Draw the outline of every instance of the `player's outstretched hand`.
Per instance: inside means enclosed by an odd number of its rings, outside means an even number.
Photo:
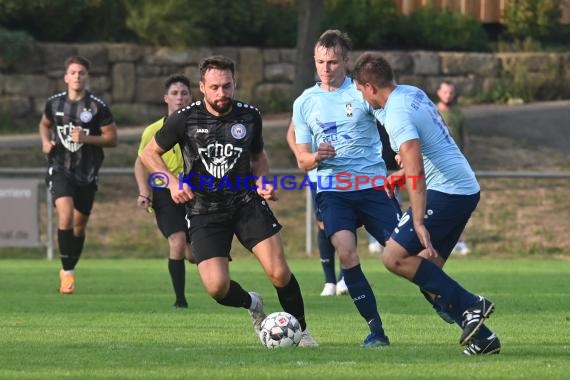
[[[42,143],[42,152],[47,155],[48,154],[52,151],[56,144],[55,141],[51,140],[50,141]]]
[[[266,200],[277,201],[278,199],[277,193],[272,184],[266,183],[258,183],[257,190],[258,194]]]
[[[137,197],[137,205],[138,207],[143,209],[149,213],[149,214],[152,213],[152,208],[151,203],[152,205],[151,199],[147,196],[143,194],[139,194]]]
[[[194,194],[190,188],[186,183],[182,182],[182,186],[179,186],[180,183],[176,180],[171,180],[168,187],[171,193],[171,197],[175,203],[179,204],[183,204],[194,200]]]

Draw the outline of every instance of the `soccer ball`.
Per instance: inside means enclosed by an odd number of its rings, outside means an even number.
[[[296,347],[300,342],[302,335],[301,327],[297,319],[293,315],[282,311],[269,314],[262,322],[259,337],[263,345],[270,349],[286,347]]]

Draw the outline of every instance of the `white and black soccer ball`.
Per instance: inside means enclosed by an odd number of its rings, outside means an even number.
[[[301,327],[297,319],[292,315],[286,312],[282,311],[269,314],[262,322],[259,337],[263,345],[270,349],[286,347],[296,347],[300,342],[302,335]]]

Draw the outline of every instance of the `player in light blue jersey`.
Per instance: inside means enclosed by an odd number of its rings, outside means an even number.
[[[486,298],[470,293],[443,271],[443,267],[479,200],[479,185],[470,166],[451,137],[449,131],[436,107],[422,90],[414,86],[396,85],[392,68],[384,58],[375,53],[365,53],[358,58],[353,73],[358,88],[369,103],[381,111],[377,116],[388,132],[393,150],[399,153],[402,171],[396,175],[403,175],[406,180],[405,186],[409,195],[411,207],[403,216],[387,243],[383,255],[384,264],[392,272],[414,282],[442,317],[460,325],[463,330],[459,343],[467,346],[463,352],[467,355],[499,353],[501,346],[498,337],[483,324],[494,309],[494,304]]]
[[[293,113],[297,143],[302,144],[315,143],[320,149],[323,145],[328,152],[334,150],[334,158],[318,164],[317,175],[319,190],[342,191],[360,190],[384,186],[384,176],[387,171],[385,163],[381,158],[382,148],[372,109],[363,99],[351,79],[343,74],[341,81],[338,86],[331,90],[323,88],[323,82],[319,82],[315,86],[308,89],[294,102]],[[356,174],[361,176],[357,181]]]
[[[345,283],[356,307],[367,323],[370,330],[363,343],[363,347],[384,346],[389,345],[389,339],[385,334],[374,294],[361,268],[356,243],[356,229],[363,225],[383,245],[397,223],[400,211],[385,192],[386,166],[382,158],[382,148],[372,109],[363,99],[351,79],[346,76],[350,41],[347,35],[337,30],[328,30],[321,35],[315,45],[315,63],[320,82],[305,91],[294,101],[293,116],[297,147],[297,156],[299,167],[305,170],[317,169],[317,205],[323,219],[326,234],[335,248],[343,269]]]

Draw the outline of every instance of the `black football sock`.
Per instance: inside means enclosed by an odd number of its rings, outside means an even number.
[[[60,253],[60,257],[63,269],[67,271],[73,270],[76,262],[75,258],[73,254],[74,250],[74,237],[72,229],[63,230],[61,229],[57,229],[58,244]]]
[[[186,302],[185,293],[185,266],[184,259],[178,259],[180,260],[172,259],[168,259],[168,268],[177,301],[182,301]]]
[[[298,320],[303,331],[306,329],[306,324],[304,312],[304,303],[299,285],[294,275],[291,273],[291,279],[287,285],[283,287],[275,287],[278,297],[283,310],[294,316]]]
[[[71,253],[71,258],[70,256],[71,261],[72,269],[74,269],[78,262],[83,250],[85,239],[85,235],[80,235],[82,236],[73,236],[73,249]]]
[[[230,286],[228,291],[226,295],[221,299],[215,299],[218,303],[225,306],[238,307],[249,309],[251,305],[251,297],[248,292],[243,289],[240,284],[230,279]]]

